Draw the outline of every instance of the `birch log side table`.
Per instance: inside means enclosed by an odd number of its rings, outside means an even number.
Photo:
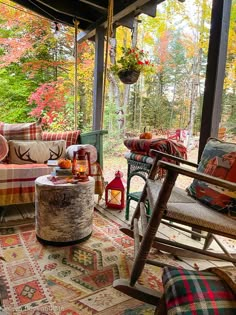
[[[47,176],[38,177],[35,182],[35,188],[36,232],[37,239],[44,244],[61,246],[66,245],[71,245],[88,239],[92,233],[92,228],[94,205],[94,190],[95,182],[93,178],[89,176],[89,181],[72,184],[68,183],[64,184],[55,184],[49,180]]]

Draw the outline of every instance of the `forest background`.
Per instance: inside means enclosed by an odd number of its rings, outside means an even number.
[[[141,15],[136,19],[132,30],[122,27],[116,28],[116,40],[110,38],[110,55],[108,66],[105,101],[104,122],[103,129],[107,129],[109,140],[107,144],[109,151],[117,149],[118,138],[122,143],[124,137],[141,133],[145,127],[157,135],[163,135],[168,129],[187,129],[190,135],[198,135],[200,126],[209,36],[211,8],[212,0],[193,0],[182,3],[174,0],[167,0],[157,6],[156,18]],[[12,123],[33,121],[41,117],[45,129],[54,131],[74,129],[74,29],[47,20],[7,0],[2,0],[0,6],[0,121]],[[78,126],[83,132],[92,130],[94,52],[94,42],[88,41],[78,45],[78,91],[77,89],[78,105],[77,112]],[[236,133],[236,0],[233,0],[229,36],[226,70],[223,95],[221,126],[227,127],[228,132]],[[124,85],[108,68],[121,56],[121,47],[131,47],[136,46],[147,51],[154,68],[151,73],[142,73],[137,83],[132,85]]]

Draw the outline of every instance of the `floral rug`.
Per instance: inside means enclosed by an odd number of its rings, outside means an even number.
[[[119,231],[119,226],[115,223],[102,216],[99,212],[95,211],[92,236],[85,242],[71,246],[62,247],[44,246],[36,240],[34,225],[30,225],[0,229],[0,256],[4,257],[6,261],[0,261],[0,276],[5,288],[6,295],[2,294],[4,311],[8,314],[26,315],[89,315],[98,314],[103,315],[107,314],[120,315],[145,315],[154,314],[154,307],[132,298],[116,290],[112,286],[113,281],[118,278],[128,278],[131,270],[133,254],[133,240]],[[140,282],[157,290],[162,290],[161,277],[162,272],[161,268],[151,266],[143,272]]]

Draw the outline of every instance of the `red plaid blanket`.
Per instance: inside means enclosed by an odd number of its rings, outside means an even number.
[[[152,139],[148,140],[144,139],[128,139],[124,141],[124,145],[133,153],[135,153],[143,155],[152,156],[150,151],[153,149],[163,152],[186,159],[187,159],[187,150],[185,146],[172,140],[166,139]]]
[[[38,176],[48,175],[52,172],[52,168],[44,164],[26,164],[22,165],[14,164],[0,164],[0,206],[4,206],[8,205],[17,204],[32,203],[34,202],[35,180]],[[102,171],[100,166],[97,162],[92,165],[92,173],[95,180],[95,194],[98,194],[101,199],[104,189],[104,181]]]
[[[50,174],[53,169],[44,164],[26,164],[22,165],[14,164],[0,164],[0,199],[0,206],[15,204],[32,203],[34,202],[34,193],[35,179],[40,176]]]

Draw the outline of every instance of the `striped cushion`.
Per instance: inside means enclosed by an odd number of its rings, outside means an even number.
[[[211,315],[236,315],[236,297],[226,282],[222,280],[216,275],[210,272],[192,271],[174,267],[164,267],[162,279],[164,287],[167,311],[167,315],[193,315],[204,315],[202,314]]]
[[[0,135],[0,162],[4,160],[8,153],[9,149],[7,141],[4,136]]]
[[[44,131],[42,134],[42,140],[45,141],[61,140],[65,140],[66,142],[66,147],[77,144],[78,142],[78,138],[80,134],[80,130],[76,130],[76,131],[55,132],[48,132]]]
[[[23,123],[11,124],[0,122],[0,134],[4,136],[7,140],[41,140],[42,136],[42,130],[40,122],[28,123]]]

